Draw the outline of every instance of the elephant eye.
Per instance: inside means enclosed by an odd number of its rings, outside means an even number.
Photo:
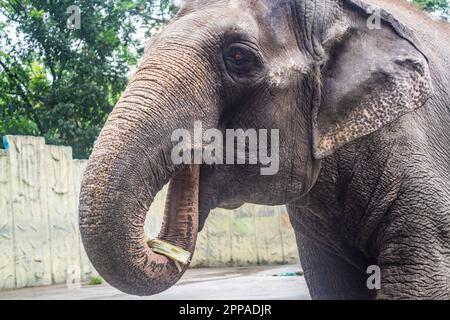
[[[242,76],[250,72],[255,67],[256,61],[256,57],[252,50],[246,46],[241,44],[233,44],[226,49],[224,53],[224,60],[226,65],[229,72]]]

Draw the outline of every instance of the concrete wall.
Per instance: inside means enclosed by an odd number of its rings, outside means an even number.
[[[7,150],[0,150],[0,290],[61,283],[77,279],[86,280],[97,274],[85,254],[79,235],[77,210],[82,174],[86,166],[86,160],[73,160],[71,148],[46,145],[42,137],[9,136],[4,139]],[[204,230],[199,236],[192,266],[210,266],[295,263],[299,261],[293,233],[284,207],[271,208],[252,205],[247,205],[235,211],[216,210],[210,214]],[[148,216],[145,229],[148,235],[156,236],[161,225],[165,194],[164,190],[156,197]]]
[[[44,138],[16,136],[8,136],[5,140],[9,150],[0,150],[0,289],[7,289],[63,283],[69,278],[75,281],[79,278],[86,280],[95,275],[95,271],[86,256],[79,240],[77,209],[78,192],[84,164],[73,160],[71,148],[45,145]]]

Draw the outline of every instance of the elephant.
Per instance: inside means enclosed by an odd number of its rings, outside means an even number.
[[[83,178],[79,209],[80,231],[85,249],[95,268],[108,283],[126,293],[142,296],[157,294],[174,285],[188,268],[188,263],[181,264],[149,247],[143,229],[147,212],[156,194],[168,183],[169,187],[160,239],[193,254],[197,235],[202,229],[211,210],[218,208],[232,209],[248,203],[272,206],[285,205],[294,231],[307,284],[312,299],[450,299],[450,26],[433,19],[406,1],[366,0],[187,0],[167,26],[150,38],[137,71],[133,74],[123,95],[111,113],[96,142]],[[174,163],[171,154],[175,144],[171,138],[174,131],[181,128],[191,129],[197,120],[205,130],[252,129],[276,129],[279,133],[279,169],[274,175],[261,175],[262,164]],[[379,285],[371,287],[367,271],[371,266],[379,269]],[[188,153],[203,150],[205,141],[186,146]]]

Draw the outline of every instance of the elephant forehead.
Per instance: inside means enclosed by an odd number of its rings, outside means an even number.
[[[251,15],[259,24],[269,26],[275,27],[286,24],[288,18],[290,13],[291,1],[289,0],[192,0],[186,2],[186,7],[188,7],[190,12],[198,12],[216,10],[218,17],[228,16],[231,13],[235,19],[240,16]]]
[[[225,6],[237,8],[243,9],[242,8],[246,7],[254,9],[267,9],[269,10],[274,7],[278,7],[284,4],[290,3],[291,0],[189,0],[184,2],[191,7],[197,9],[207,8],[209,6],[219,6],[223,7]]]

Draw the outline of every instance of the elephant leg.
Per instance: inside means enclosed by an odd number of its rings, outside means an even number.
[[[316,242],[296,231],[297,244],[298,244],[301,263],[305,274],[305,277],[312,299],[325,300],[363,300],[374,299],[377,293],[368,289],[366,283],[369,276],[356,268],[339,256],[334,254],[327,249]]]
[[[443,240],[441,236],[435,236],[430,232],[424,231],[420,234],[414,234],[394,239],[390,242],[384,243],[378,260],[381,271],[381,289],[378,296],[379,299],[395,300],[440,299],[446,300],[450,299],[450,271],[449,244],[448,240]]]

